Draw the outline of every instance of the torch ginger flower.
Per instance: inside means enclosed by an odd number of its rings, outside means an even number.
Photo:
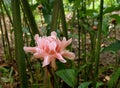
[[[75,54],[71,52],[69,52],[69,51],[65,49],[72,41],[72,39],[70,39],[67,41],[65,37],[64,37],[62,41],[60,41],[57,37],[57,35],[55,31],[53,31],[52,33],[51,31],[51,36],[45,37],[47,36],[39,37],[39,36],[37,33],[34,38],[36,42],[37,45],[34,47],[24,47],[24,51],[27,52],[33,53],[35,58],[39,58],[39,59],[43,60],[43,67],[44,67],[50,64],[53,66],[51,67],[55,67],[55,61],[57,58],[60,62],[65,63],[66,63],[66,61],[63,57],[67,58],[71,60],[73,60],[75,58]]]

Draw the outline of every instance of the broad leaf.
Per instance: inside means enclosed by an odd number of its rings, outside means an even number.
[[[76,78],[75,74],[75,70],[73,69],[63,69],[65,70],[60,70],[56,72],[57,76],[58,76],[71,87],[74,87],[75,85],[75,78]]]
[[[120,76],[120,68],[118,68],[112,75],[110,81],[108,83],[108,88],[113,88],[116,84]]]
[[[106,47],[101,51],[104,52],[109,52],[107,51],[118,52],[116,51],[120,50],[120,41],[118,39],[117,41],[111,44],[107,47]]]
[[[88,86],[92,83],[90,82],[84,82],[80,84],[78,88],[88,88]]]

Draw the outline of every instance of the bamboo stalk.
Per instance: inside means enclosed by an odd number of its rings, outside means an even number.
[[[54,3],[53,11],[52,18],[51,27],[51,31],[53,31],[57,29],[57,22],[59,11],[59,5],[58,0],[55,0]],[[50,32],[47,33],[50,34]]]
[[[15,40],[15,54],[17,62],[19,74],[20,82],[21,85],[19,86],[22,88],[28,88],[27,80],[26,65],[25,58],[25,54],[23,50],[23,42],[22,33],[21,20],[20,7],[19,2],[20,4],[19,0],[13,0],[11,1],[12,3],[13,17],[14,30]]]
[[[68,33],[67,26],[66,22],[64,9],[63,0],[57,0],[59,1],[60,11],[61,19],[62,25],[63,33],[66,38],[67,40],[68,38]]]
[[[99,21],[99,25],[97,37],[96,48],[96,50],[95,57],[96,55],[95,60],[95,72],[94,76],[95,80],[95,83],[94,86],[95,84],[94,88],[96,88],[96,85],[98,78],[99,64],[100,55],[101,43],[101,35],[102,27],[103,13],[103,8],[104,0],[100,0],[100,10]]]

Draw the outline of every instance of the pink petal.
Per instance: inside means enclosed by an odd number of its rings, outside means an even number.
[[[39,53],[34,53],[34,57],[37,58],[38,58],[42,59],[45,55],[42,53],[37,52]]]
[[[71,60],[74,60],[75,56],[75,54],[66,50],[67,51],[63,51],[61,52],[62,56]]]
[[[51,58],[49,56],[45,56],[44,59],[42,67],[44,67],[50,64]]]
[[[71,41],[72,43],[72,38],[68,40],[67,40],[65,44],[65,49],[69,44],[70,46]]]
[[[37,51],[37,47],[23,47],[23,48],[25,52],[29,52],[33,53]]]
[[[61,50],[63,50],[72,42],[72,38],[67,41],[66,42],[66,38],[64,37],[61,44]]]
[[[57,53],[59,54],[56,54],[57,57],[56,58],[63,63],[66,63],[66,60],[60,55],[62,54]]]
[[[37,33],[34,37],[34,38],[37,42],[39,39],[39,35]]]
[[[51,32],[51,37],[56,38],[57,35],[55,31]]]
[[[56,42],[52,42],[49,44],[49,48],[51,53],[55,53],[55,50],[57,46]]]

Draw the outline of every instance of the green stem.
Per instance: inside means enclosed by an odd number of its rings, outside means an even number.
[[[80,59],[80,55],[81,53],[80,50],[81,52],[80,47],[81,46],[80,39],[80,31],[81,27],[80,26],[80,21],[79,23],[80,19],[79,14],[79,9],[77,9],[77,14],[78,26],[78,44],[79,42],[78,47],[79,45],[78,52],[78,67],[79,69]],[[77,79],[77,85],[79,85],[79,80],[80,74],[78,72]]]
[[[63,0],[57,0],[59,1],[60,11],[61,19],[62,25],[63,33],[66,38],[67,40],[68,38],[68,33],[67,26],[66,22],[64,9]]]
[[[94,86],[95,84],[94,88],[96,87],[96,85],[98,78],[99,64],[100,53],[101,45],[101,35],[102,27],[103,13],[103,6],[104,0],[100,0],[100,9],[99,22],[99,27],[97,37],[96,48],[96,52],[95,56],[96,54],[95,61],[95,74],[94,77],[95,79],[95,83]]]
[[[47,67],[49,68],[47,68],[51,76],[51,81],[53,88],[59,88],[58,82],[54,69],[49,66]]]
[[[34,46],[35,44],[34,38],[33,35],[32,30],[30,30],[30,25],[28,21],[26,14],[25,16],[25,11],[22,5],[21,6],[21,2],[20,5],[23,12],[24,16],[23,15],[24,19],[22,20],[24,20],[29,30],[30,36],[31,34],[32,44],[30,44]]]
[[[50,75],[49,71],[47,67],[44,67],[44,72],[45,70],[44,75],[44,88],[53,88],[53,85],[51,85]],[[46,84],[47,84],[47,85],[46,86]]]
[[[93,10],[95,10],[95,0],[93,0]],[[94,26],[94,17],[93,20],[92,26]]]
[[[54,3],[53,11],[52,20],[51,27],[51,31],[53,31],[57,29],[57,22],[59,11],[59,5],[58,1],[60,0],[55,0]],[[49,31],[48,35],[50,33]]]
[[[34,17],[30,8],[30,6],[27,0],[21,0],[24,10],[24,12],[25,12],[29,22],[31,29],[31,30],[33,34],[33,35],[38,34],[39,34],[39,33],[36,22],[35,21]]]
[[[20,4],[19,0],[12,0],[12,2],[11,0],[12,4],[13,18],[13,22],[14,28],[15,42],[15,53],[18,67],[20,82],[21,85],[19,86],[22,88],[28,88],[27,80],[26,65],[25,58],[25,54],[23,50],[23,42],[22,33],[21,20],[20,7],[19,2]]]

